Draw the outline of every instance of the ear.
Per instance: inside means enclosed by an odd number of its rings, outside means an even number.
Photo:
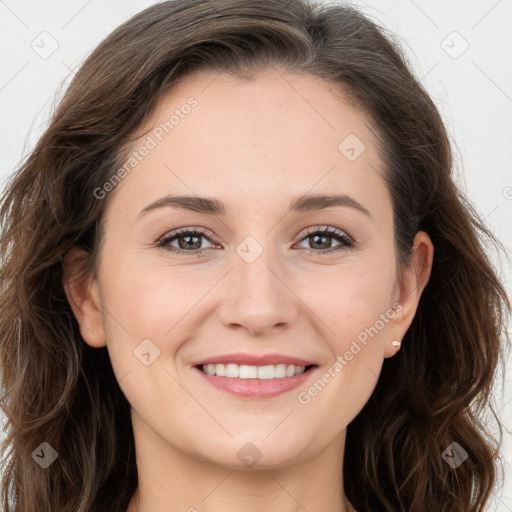
[[[90,346],[98,348],[106,345],[106,339],[103,321],[102,309],[97,279],[86,275],[83,271],[85,262],[88,254],[85,250],[75,246],[65,255],[63,262],[64,272],[63,285],[68,301],[79,324],[81,334],[85,342]]]
[[[421,295],[430,278],[433,260],[434,248],[433,244],[427,233],[420,231],[416,234],[413,244],[411,259],[409,264],[399,277],[399,295],[398,302],[402,307],[397,313],[392,326],[394,340],[401,341],[412,322],[418,307]],[[392,344],[393,339],[388,341],[385,348],[385,357],[390,357],[396,354],[397,350]]]

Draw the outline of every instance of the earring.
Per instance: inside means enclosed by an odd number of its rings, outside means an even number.
[[[398,340],[394,340],[393,339],[392,344],[396,349],[396,351],[400,350],[401,343],[402,342]]]

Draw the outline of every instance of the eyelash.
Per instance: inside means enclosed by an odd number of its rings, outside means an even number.
[[[340,230],[328,227],[324,229],[315,228],[305,233],[299,241],[299,243],[315,234],[324,235],[335,239],[340,243],[338,246],[323,250],[303,249],[306,253],[314,255],[332,253],[338,251],[355,247],[355,243],[347,234]],[[181,254],[185,253],[192,255],[201,256],[203,252],[209,248],[204,249],[186,250],[180,249],[167,245],[171,242],[186,234],[187,235],[200,236],[205,238],[211,243],[215,243],[211,236],[208,236],[206,230],[185,228],[175,231],[164,237],[157,242],[157,247],[163,247],[171,252]]]

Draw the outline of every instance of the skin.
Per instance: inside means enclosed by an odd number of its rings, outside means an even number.
[[[131,406],[140,484],[127,512],[199,511],[342,512],[355,510],[344,496],[342,466],[346,428],[371,396],[384,360],[397,354],[392,341],[402,339],[414,316],[422,292],[429,279],[434,247],[425,232],[416,234],[411,265],[400,272],[394,246],[391,198],[382,177],[384,170],[368,120],[335,86],[313,76],[281,73],[273,69],[259,73],[253,82],[202,70],[186,78],[163,97],[158,108],[141,130],[140,146],[150,132],[194,95],[199,104],[116,186],[106,212],[104,244],[96,277],[78,278],[77,270],[85,253],[74,247],[66,256],[66,292],[86,343],[94,347],[107,346],[117,379]],[[313,361],[319,366],[302,387],[265,400],[240,399],[207,384],[191,366],[202,358],[233,352],[280,353]],[[298,402],[298,393],[307,389],[347,351],[355,338],[398,302],[400,309],[307,405]],[[168,194],[207,196],[224,202],[226,214],[212,215],[166,207],[136,217],[150,203]],[[286,213],[292,199],[303,194],[347,194],[366,208],[371,216],[346,205],[314,211]],[[193,247],[205,249],[202,255],[176,254],[155,245],[158,239],[182,227],[205,228],[213,241],[201,237]],[[305,233],[307,228],[337,228],[351,237],[356,245],[326,254],[327,248],[341,245],[335,238],[326,238],[320,247]],[[132,351],[148,337],[161,352],[149,367],[142,364]],[[365,143],[365,150],[352,162],[337,147],[351,133]],[[236,247],[250,235],[264,251],[250,264],[239,255]],[[262,455],[250,468],[236,454],[250,441]],[[169,243],[179,249],[179,239]]]

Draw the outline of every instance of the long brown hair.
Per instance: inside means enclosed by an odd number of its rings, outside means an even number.
[[[409,68],[399,45],[379,26],[348,5],[316,5],[305,0],[184,0],[159,3],[141,12],[116,29],[90,55],[75,76],[36,147],[15,172],[1,197],[0,352],[3,408],[7,418],[2,495],[4,512],[89,511],[124,512],[138,482],[129,404],[115,379],[106,348],[91,348],[83,340],[63,288],[63,256],[76,244],[91,252],[85,272],[95,274],[102,234],[102,217],[110,196],[100,200],[95,193],[120,168],[138,127],[149,117],[163,92],[194,69],[208,69],[250,79],[254,72],[274,66],[295,73],[307,73],[336,83],[374,123],[386,169],[385,178],[392,196],[397,256],[402,264],[408,261],[415,232],[425,230],[436,246],[432,273],[400,352],[385,362],[374,393],[348,428],[344,461],[344,485],[348,497],[358,511],[417,512],[482,512],[496,483],[499,442],[488,433],[481,415],[492,408],[491,390],[507,338],[504,329],[511,307],[487,253],[487,248],[500,246],[453,182],[450,142],[438,110]],[[58,460],[46,471],[34,462],[32,454],[46,442],[58,453]],[[468,453],[468,459],[453,469],[441,455],[454,442]]]

